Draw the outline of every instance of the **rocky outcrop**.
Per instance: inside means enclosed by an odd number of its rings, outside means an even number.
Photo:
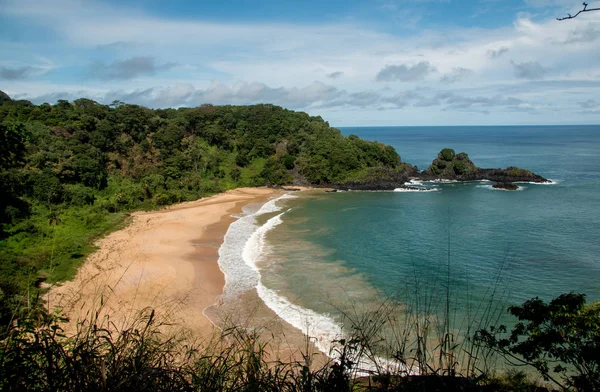
[[[545,178],[534,173],[528,170],[511,166],[505,169],[480,169],[482,178],[487,180],[499,182],[524,182],[547,183],[552,182]]]
[[[518,188],[518,186],[513,183],[509,182],[498,182],[492,186],[493,188],[507,190],[517,190]]]
[[[442,179],[449,180],[470,181],[479,175],[480,170],[470,159],[467,153],[463,152],[456,154],[454,149],[444,148],[433,161],[429,168],[419,174],[419,178],[427,180],[438,180]]]
[[[416,166],[404,162],[396,169],[384,167],[372,168],[355,180],[342,183],[331,183],[312,186],[330,188],[334,190],[359,190],[382,191],[402,188],[412,190],[428,190],[420,187],[413,187],[406,183],[411,179],[417,179],[423,181],[431,181],[442,180],[468,182],[485,180],[496,182],[495,188],[510,190],[519,189],[515,182],[528,182],[543,183],[551,181],[528,170],[511,166],[505,169],[489,169],[477,167],[470,159],[467,153],[462,152],[457,154],[453,149],[446,148],[442,150],[434,160],[427,170],[419,171]]]
[[[391,190],[401,187],[412,177],[418,175],[418,169],[410,164],[402,163],[400,167],[396,169],[383,167],[370,169],[368,173],[367,173],[358,180],[341,183],[329,184],[325,187],[342,190],[374,190],[376,191]]]
[[[422,180],[440,180],[467,181],[476,181],[485,180],[497,182],[493,187],[509,190],[514,190],[518,189],[514,182],[526,182],[545,183],[550,181],[528,170],[519,168],[512,166],[505,169],[491,169],[479,168],[471,161],[466,153],[461,153],[457,154],[451,149],[443,149],[433,161],[427,170],[419,173],[418,178]]]

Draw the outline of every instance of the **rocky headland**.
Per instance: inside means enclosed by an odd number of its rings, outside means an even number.
[[[515,183],[522,182],[545,183],[549,183],[549,180],[528,170],[512,166],[505,169],[495,168],[481,168],[476,166],[470,159],[467,153],[463,152],[457,154],[453,149],[445,148],[437,156],[427,170],[419,173],[418,178],[421,180],[434,180],[471,181],[479,181],[484,180],[496,182],[493,188],[499,188],[507,190],[515,190],[519,188]]]
[[[452,149],[446,148],[441,151],[426,170],[420,171],[414,166],[404,162],[398,169],[384,168],[372,169],[361,179],[340,184],[326,184],[330,188],[344,190],[392,190],[400,188],[415,190],[422,190],[424,189],[410,186],[409,180],[432,181],[456,181],[460,182],[481,181],[495,181],[494,188],[508,190],[518,190],[518,182],[549,183],[547,179],[528,170],[512,166],[504,169],[498,168],[480,168],[473,163],[466,152],[457,153]]]
[[[407,163],[402,163],[398,169],[384,167],[371,169],[359,179],[342,183],[328,184],[326,187],[338,190],[354,190],[379,191],[392,190],[403,186],[412,178],[419,174],[418,169],[414,166]]]

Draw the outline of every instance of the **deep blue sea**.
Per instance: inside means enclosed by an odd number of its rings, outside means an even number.
[[[600,126],[508,126],[504,127],[377,127],[341,128],[341,132],[392,145],[404,160],[425,169],[444,147],[466,152],[477,166],[488,168],[516,166],[531,170],[553,181],[552,185],[522,184],[519,191],[494,190],[486,183],[441,183],[424,185],[436,190],[431,192],[372,192],[310,193],[279,201],[280,209],[257,219],[259,225],[265,225],[262,255],[257,261],[264,290],[263,299],[287,320],[302,327],[302,315],[309,315],[317,324],[314,332],[327,338],[331,323],[343,323],[343,314],[361,307],[368,308],[391,298],[398,303],[419,301],[434,313],[448,310],[445,304],[448,297],[455,324],[481,316],[481,311],[493,297],[503,307],[537,296],[545,300],[570,291],[587,294],[590,300],[600,300]],[[501,321],[510,324],[510,317],[502,310]]]

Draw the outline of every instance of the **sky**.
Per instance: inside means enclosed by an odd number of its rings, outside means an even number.
[[[108,105],[115,100],[157,108],[229,104],[270,103],[320,116],[335,126],[576,124],[600,124],[600,11],[584,13],[571,20],[559,21],[555,19],[583,8],[579,0],[332,0],[268,1],[231,0],[225,1],[181,0],[0,0],[0,89],[15,99],[27,99],[37,104],[86,97]],[[600,8],[600,0],[589,0],[589,8]]]

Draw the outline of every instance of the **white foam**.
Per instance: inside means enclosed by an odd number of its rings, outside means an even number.
[[[425,182],[432,183],[457,183],[462,182],[457,180],[441,179],[436,179],[432,180],[429,180]]]
[[[279,197],[275,199],[269,201],[264,204],[255,215],[260,215],[268,213],[276,212],[281,211],[282,208],[278,205],[278,202],[282,200],[298,198],[299,197],[294,195],[288,194],[284,194]]]
[[[557,180],[548,179],[548,182],[537,182],[525,181],[521,181],[513,182],[516,184],[524,184],[543,185],[556,185],[560,182]]]
[[[440,189],[438,188],[418,188],[420,189],[412,188],[396,188],[395,190],[394,188],[394,192],[407,192],[405,193],[415,192],[419,193],[424,192],[433,192],[440,191]]]
[[[244,208],[244,214],[236,221],[229,226],[222,245],[219,249],[219,255],[218,264],[225,277],[225,284],[223,294],[223,298],[230,298],[238,295],[257,286],[260,276],[257,269],[250,264],[244,262],[243,255],[247,242],[256,229],[256,217],[268,213],[276,212],[281,210],[277,203],[281,200],[296,198],[294,195],[285,194],[278,198],[267,202],[257,211],[253,213],[249,212],[248,208]]]
[[[261,300],[282,319],[309,336],[314,339],[315,346],[326,355],[331,355],[334,341],[344,338],[343,328],[330,315],[322,314],[295,304],[275,291],[264,286],[261,281],[260,270],[257,265],[266,248],[266,234],[282,223],[281,217],[290,210],[283,212],[271,218],[261,226],[257,226],[256,217],[263,214],[277,212],[283,209],[277,204],[281,200],[298,197],[293,195],[285,194],[264,204],[257,212],[246,215],[231,224],[225,236],[223,244],[219,250],[219,265],[225,276],[224,298],[236,296],[255,287]],[[364,357],[357,360],[360,369],[367,371],[384,368],[405,371],[404,367],[400,364],[377,356],[373,361]],[[414,369],[409,372],[414,373]]]

